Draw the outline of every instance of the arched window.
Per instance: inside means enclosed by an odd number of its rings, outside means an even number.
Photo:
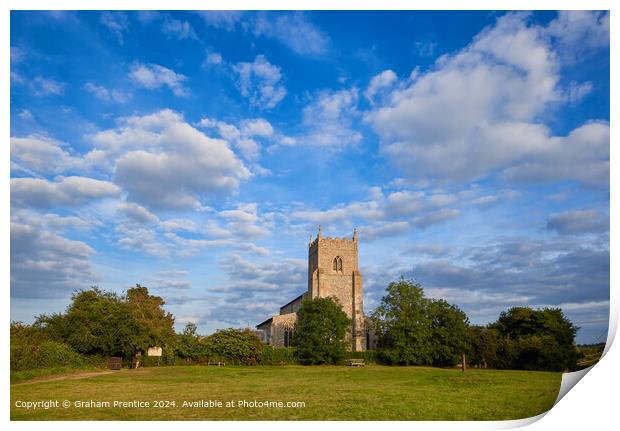
[[[343,272],[342,259],[340,256],[336,256],[333,261],[333,270],[336,272]]]

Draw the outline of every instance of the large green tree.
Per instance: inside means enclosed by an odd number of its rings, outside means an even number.
[[[507,367],[519,369],[550,370],[560,371],[575,369],[578,355],[574,340],[578,328],[570,322],[559,308],[534,309],[527,307],[514,307],[500,314],[499,319],[488,327],[497,330],[506,341],[505,343],[509,348],[501,354],[509,360],[503,365]]]
[[[297,315],[297,320],[292,340],[297,349],[297,354],[301,364],[336,364],[343,359],[351,340],[347,340],[347,333],[352,323],[337,301],[331,298],[305,299]]]
[[[443,300],[436,300],[425,298],[423,289],[418,283],[403,278],[389,284],[379,306],[373,314],[377,329],[378,341],[378,356],[381,361],[393,364],[410,365],[432,365],[443,366],[454,365],[467,348],[467,330],[469,323],[466,315],[457,307]]]
[[[431,324],[431,340],[430,340],[432,360],[432,364],[436,366],[450,366],[458,363],[462,354],[466,352],[468,348],[468,333],[469,321],[465,313],[456,306],[442,299],[440,300],[429,300],[427,313]]]
[[[386,294],[373,314],[376,325],[378,340],[378,356],[381,361],[393,364],[407,365],[412,364],[429,364],[432,359],[432,355],[430,343],[431,331],[431,323],[427,315],[428,301],[424,296],[423,290],[419,284],[401,278],[399,281],[390,283],[386,290]]]

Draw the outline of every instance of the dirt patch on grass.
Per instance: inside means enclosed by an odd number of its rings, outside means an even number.
[[[121,372],[122,371],[101,370],[103,371],[81,372],[71,373],[58,375],[44,376],[39,376],[26,381],[17,382],[10,385],[12,386],[18,386],[31,384],[50,381],[72,380],[76,380],[80,379],[93,377]]]

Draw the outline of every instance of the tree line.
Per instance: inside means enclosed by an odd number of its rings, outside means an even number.
[[[149,293],[146,287],[137,285],[121,295],[95,288],[75,292],[65,312],[38,316],[33,324],[11,323],[11,371],[58,366],[79,366],[85,363],[102,362],[109,356],[120,356],[127,361],[138,352],[146,352],[150,346],[163,347],[163,358],[142,358],[143,365],[205,363],[216,361],[245,365],[296,363],[306,364],[341,363],[347,357],[360,357],[388,365],[427,365],[444,367],[455,366],[464,353],[470,366],[510,369],[549,370],[570,370],[575,368],[578,356],[574,341],[577,328],[564,315],[560,309],[535,310],[527,307],[517,307],[501,313],[497,321],[485,326],[471,325],[466,314],[456,306],[445,301],[425,297],[421,285],[402,279],[389,284],[379,306],[370,317],[370,324],[376,335],[376,350],[367,352],[350,352],[348,335],[351,322],[338,303],[330,297],[303,301],[292,338],[293,348],[274,348],[263,344],[252,330],[228,328],[207,336],[200,336],[194,323],[188,323],[180,334],[174,331],[174,316],[164,310],[164,299]]]

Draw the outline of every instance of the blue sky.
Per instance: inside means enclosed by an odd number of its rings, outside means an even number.
[[[609,14],[598,12],[245,12],[11,12],[11,319],[31,321],[36,314],[64,310],[73,290],[95,285],[120,292],[138,282],[164,298],[179,327],[192,320],[206,333],[222,327],[255,325],[307,288],[307,241],[320,224],[328,236],[351,235],[355,226],[360,232],[360,265],[364,280],[366,313],[375,308],[387,284],[403,275],[421,282],[428,295],[458,304],[474,323],[486,324],[510,306],[559,306],[580,328],[578,342],[602,341],[606,333],[609,304]]]

